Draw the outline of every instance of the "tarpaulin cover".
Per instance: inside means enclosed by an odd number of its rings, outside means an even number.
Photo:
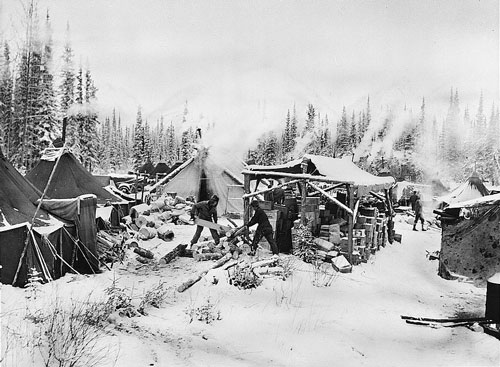
[[[390,188],[395,182],[394,177],[382,177],[373,175],[356,166],[350,159],[341,159],[322,156],[309,154],[305,154],[303,158],[291,161],[284,164],[271,166],[251,165],[247,166],[247,171],[263,171],[301,174],[302,170],[301,163],[305,160],[309,161],[306,174],[322,176],[334,183],[349,183],[357,187],[359,196],[366,195],[370,191],[377,191]],[[262,175],[263,178],[272,178],[272,176],[267,177]]]
[[[47,197],[53,199],[68,199],[77,197],[86,194],[95,194],[100,204],[106,203],[107,201],[116,202],[122,201],[122,199],[115,195],[104,189],[96,178],[89,172],[85,168],[76,158],[71,152],[63,152],[46,193]],[[44,191],[52,171],[56,163],[55,159],[41,159],[38,163],[25,177],[39,190]]]

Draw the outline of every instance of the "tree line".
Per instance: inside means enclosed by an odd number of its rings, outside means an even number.
[[[257,164],[268,165],[283,163],[307,153],[339,158],[348,157],[363,169],[378,175],[391,175],[399,179],[404,179],[420,182],[427,182],[433,179],[445,179],[461,181],[476,173],[485,180],[495,185],[500,184],[500,118],[499,109],[493,102],[488,116],[485,111],[484,99],[481,91],[476,112],[472,117],[469,107],[461,109],[458,91],[452,88],[446,114],[440,118],[429,115],[424,97],[417,113],[406,106],[401,110],[387,106],[375,120],[372,115],[369,96],[364,107],[359,111],[348,112],[344,106],[340,118],[332,123],[326,114],[324,118],[313,105],[309,104],[302,119],[298,118],[295,106],[286,112],[280,129],[264,133],[253,148],[248,151],[247,159]]]

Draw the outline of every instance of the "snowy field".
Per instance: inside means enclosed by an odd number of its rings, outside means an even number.
[[[106,333],[95,346],[95,354],[103,353],[106,357],[94,365],[127,367],[148,366],[202,366],[206,367],[283,366],[500,366],[499,340],[483,333],[481,327],[474,331],[465,327],[435,328],[406,324],[399,316],[404,315],[428,317],[484,316],[486,290],[465,282],[447,281],[437,276],[437,262],[426,259],[426,251],[439,250],[440,230],[432,229],[426,232],[412,232],[411,225],[400,219],[396,221],[396,231],[402,234],[402,243],[389,244],[371,257],[367,263],[355,266],[350,274],[335,273],[332,279],[322,279],[310,265],[294,260],[294,274],[284,281],[278,278],[268,278],[255,290],[240,290],[228,283],[226,271],[218,269],[211,271],[200,281],[183,293],[176,292],[177,286],[198,272],[209,267],[211,262],[196,262],[188,258],[179,258],[169,264],[152,267],[138,263],[132,253],[124,264],[115,264],[112,270],[93,276],[70,275],[42,287],[35,299],[27,299],[28,291],[3,285],[1,289],[3,366],[43,366],[44,357],[28,336],[36,336],[36,313],[38,309],[52,307],[54,298],[67,303],[89,296],[99,298],[113,281],[136,301],[149,289],[163,281],[168,290],[168,299],[160,308],[148,307],[146,316],[124,317],[113,315],[106,323]],[[179,226],[172,244],[143,244],[159,255],[174,244],[188,242],[194,231],[193,226]],[[206,323],[189,316],[204,308],[216,320]],[[332,280],[331,285],[326,287],[313,286],[313,281]]]

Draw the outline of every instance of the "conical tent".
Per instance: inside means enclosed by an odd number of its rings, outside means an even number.
[[[243,209],[243,179],[241,172],[244,167],[243,162],[234,163],[222,162],[216,160],[207,150],[202,150],[196,157],[192,158],[185,162],[175,170],[170,173],[155,186],[164,185],[164,191],[169,192],[173,192],[180,196],[185,197],[193,196],[198,201],[203,200],[207,200],[213,195],[217,195],[219,199],[218,211],[221,213],[242,213]]]
[[[73,223],[60,220],[49,215],[50,211],[43,208],[37,210],[36,201],[40,199],[41,193],[14,168],[6,159],[0,149],[0,264],[2,268],[0,275],[0,281],[5,284],[13,284],[19,286],[24,286],[28,280],[28,274],[33,268],[40,272],[45,280],[56,279],[71,269],[63,261],[70,263],[81,272],[90,271],[89,265],[96,268],[96,263],[90,264],[84,258],[79,261],[78,256],[84,252],[79,249],[75,252],[76,243],[73,239],[80,238]]]
[[[448,194],[440,197],[436,200],[443,205],[449,205],[470,200],[479,198],[485,196],[489,195],[489,190],[485,186],[483,182],[476,173],[473,173],[471,177],[466,181],[461,184],[456,188]]]
[[[75,198],[82,195],[91,194],[95,195],[99,204],[103,204],[108,201],[113,202],[119,202],[124,200],[104,189],[91,173],[86,170],[73,154],[68,151],[61,151],[57,149],[44,154],[38,164],[25,176],[38,190],[44,191],[57,159],[58,154],[62,154],[46,193],[47,197],[53,199],[66,199]]]
[[[18,224],[26,222],[31,223],[36,211],[36,207],[34,203],[40,198],[41,193],[16,170],[7,160],[0,151],[0,227]],[[36,215],[34,224],[38,226],[43,225],[48,225],[49,219],[48,213],[44,210],[39,210]]]
[[[165,163],[163,162],[159,162],[155,167],[151,174],[151,175],[162,174],[166,174],[170,171],[170,167]]]

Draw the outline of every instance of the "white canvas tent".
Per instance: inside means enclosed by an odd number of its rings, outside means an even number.
[[[164,192],[171,192],[183,197],[194,196],[197,201],[209,199],[211,195],[217,195],[219,198],[218,213],[243,213],[243,203],[242,199],[243,191],[243,179],[241,172],[244,168],[244,162],[230,157],[223,157],[224,162],[212,156],[208,149],[202,149],[195,157],[191,158],[165,177],[152,187],[151,191],[154,191],[161,186]]]
[[[483,197],[484,196],[489,195],[489,191],[481,180],[476,173],[473,173],[471,177],[466,181],[461,184],[449,193],[437,198],[437,202],[440,207],[446,206],[454,204]]]

